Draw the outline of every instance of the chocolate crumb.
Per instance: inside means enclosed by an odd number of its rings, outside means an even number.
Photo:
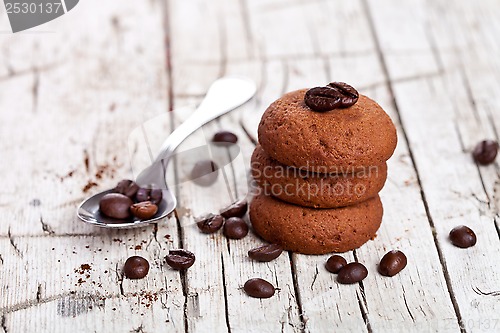
[[[92,181],[90,181],[83,187],[82,191],[84,192],[88,192],[91,188],[98,186],[98,184]]]

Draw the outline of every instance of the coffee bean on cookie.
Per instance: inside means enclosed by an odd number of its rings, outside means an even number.
[[[359,97],[359,93],[351,86],[342,82],[333,82],[324,87],[316,87],[311,89],[306,92],[304,99],[305,104],[315,111],[320,112],[330,111],[330,110],[349,107],[355,104]]]

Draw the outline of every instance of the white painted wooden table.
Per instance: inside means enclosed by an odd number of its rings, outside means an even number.
[[[363,0],[337,1],[219,0],[107,1],[85,0],[65,16],[26,33],[10,34],[5,11],[0,16],[0,301],[0,331],[11,332],[373,332],[500,332],[500,163],[479,168],[471,161],[470,150],[480,139],[500,137],[500,3],[496,1],[429,1]],[[325,84],[331,80],[347,81],[382,104],[398,127],[399,144],[389,164],[389,179],[381,194],[385,209],[384,221],[376,239],[343,256],[366,264],[370,274],[360,285],[339,285],[323,266],[328,256],[309,256],[287,253],[270,263],[254,263],[247,258],[247,250],[263,242],[252,234],[240,241],[228,241],[220,234],[209,236],[201,234],[193,223],[194,217],[219,208],[247,194],[247,173],[258,121],[267,105],[286,91]],[[183,144],[181,151],[204,144],[219,128],[238,133],[241,152],[211,189],[203,189],[183,180],[185,170],[181,160],[168,172],[180,203],[175,215],[153,227],[127,231],[102,230],[77,222],[74,209],[83,198],[111,186],[146,163],[170,131],[190,114],[188,109],[167,112],[199,101],[214,78],[227,74],[247,75],[257,81],[260,89],[254,101],[200,130]],[[400,249],[408,255],[408,267],[393,279],[380,276],[376,271],[377,262],[388,249]],[[170,269],[162,261],[170,248],[186,247],[197,254],[196,264],[184,274]],[[262,300],[248,298],[240,288],[251,277],[264,277],[280,289],[272,299]],[[121,268],[128,255],[142,255],[151,262],[151,271],[145,279],[134,281],[121,278]],[[477,246],[464,250],[453,247],[447,237],[449,230],[462,223],[474,229],[478,238]]]

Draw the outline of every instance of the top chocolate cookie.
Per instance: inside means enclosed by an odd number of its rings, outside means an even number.
[[[396,129],[390,118],[378,104],[364,95],[360,95],[356,103],[349,107],[336,109],[326,112],[315,112],[303,101],[308,89],[303,89],[288,93],[271,104],[263,115],[258,130],[258,136],[261,146],[271,157],[285,165],[301,168],[314,172],[348,173],[355,169],[360,169],[364,167],[384,163],[393,153],[397,142]]]

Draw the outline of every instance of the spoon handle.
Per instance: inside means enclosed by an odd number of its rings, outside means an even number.
[[[233,76],[228,76],[216,80],[210,87],[204,99],[192,115],[175,130],[170,135],[163,144],[158,155],[153,163],[157,163],[163,161],[163,166],[167,165],[175,150],[187,137],[199,128],[210,121],[240,106],[252,98],[256,91],[256,84],[251,80],[243,77]]]

